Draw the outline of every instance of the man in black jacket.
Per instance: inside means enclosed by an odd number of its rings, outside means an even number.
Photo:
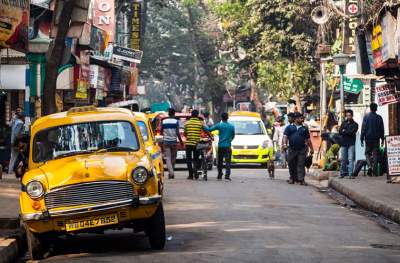
[[[349,109],[345,111],[345,121],[341,124],[339,132],[341,136],[341,165],[340,178],[347,176],[351,179],[353,178],[352,176],[354,167],[355,153],[355,148],[356,134],[358,129],[358,125],[353,119],[353,111]]]
[[[369,166],[371,170],[369,171],[372,175],[376,175],[379,153],[380,142],[383,147],[384,141],[384,125],[382,117],[376,113],[378,107],[376,103],[370,103],[370,113],[365,116],[363,120],[362,128],[361,133],[361,146],[364,146],[364,141],[366,147],[365,152],[366,158]]]

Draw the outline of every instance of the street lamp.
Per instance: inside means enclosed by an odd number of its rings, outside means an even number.
[[[350,59],[349,55],[342,53],[340,53],[333,56],[333,60],[334,64],[339,66],[340,80],[340,101],[341,107],[340,122],[342,123],[344,119],[344,79],[345,67],[347,63],[348,63]]]

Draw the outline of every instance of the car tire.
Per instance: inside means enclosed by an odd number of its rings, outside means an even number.
[[[160,250],[164,248],[165,246],[166,237],[165,222],[163,207],[162,203],[160,202],[155,213],[154,214],[149,220],[146,225],[146,233],[148,237],[151,248],[156,250]]]
[[[33,260],[38,260],[43,259],[45,251],[44,248],[44,244],[42,239],[39,234],[34,233],[28,229],[28,228],[25,224],[26,237],[27,239],[28,253],[32,261]]]

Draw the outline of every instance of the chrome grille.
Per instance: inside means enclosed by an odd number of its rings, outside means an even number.
[[[48,209],[52,209],[61,207],[78,206],[86,206],[106,204],[112,202],[121,202],[125,201],[129,202],[134,200],[133,187],[131,183],[118,181],[103,181],[101,182],[94,182],[77,184],[64,187],[53,190],[45,195],[45,204]]]

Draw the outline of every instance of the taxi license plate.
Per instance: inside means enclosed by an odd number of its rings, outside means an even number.
[[[96,216],[85,218],[80,219],[70,220],[66,222],[66,231],[74,231],[87,228],[91,228],[108,225],[117,224],[118,222],[118,218],[117,214],[111,214],[107,215]]]
[[[239,153],[239,154],[244,155],[252,155],[255,153],[251,150],[241,150]]]

